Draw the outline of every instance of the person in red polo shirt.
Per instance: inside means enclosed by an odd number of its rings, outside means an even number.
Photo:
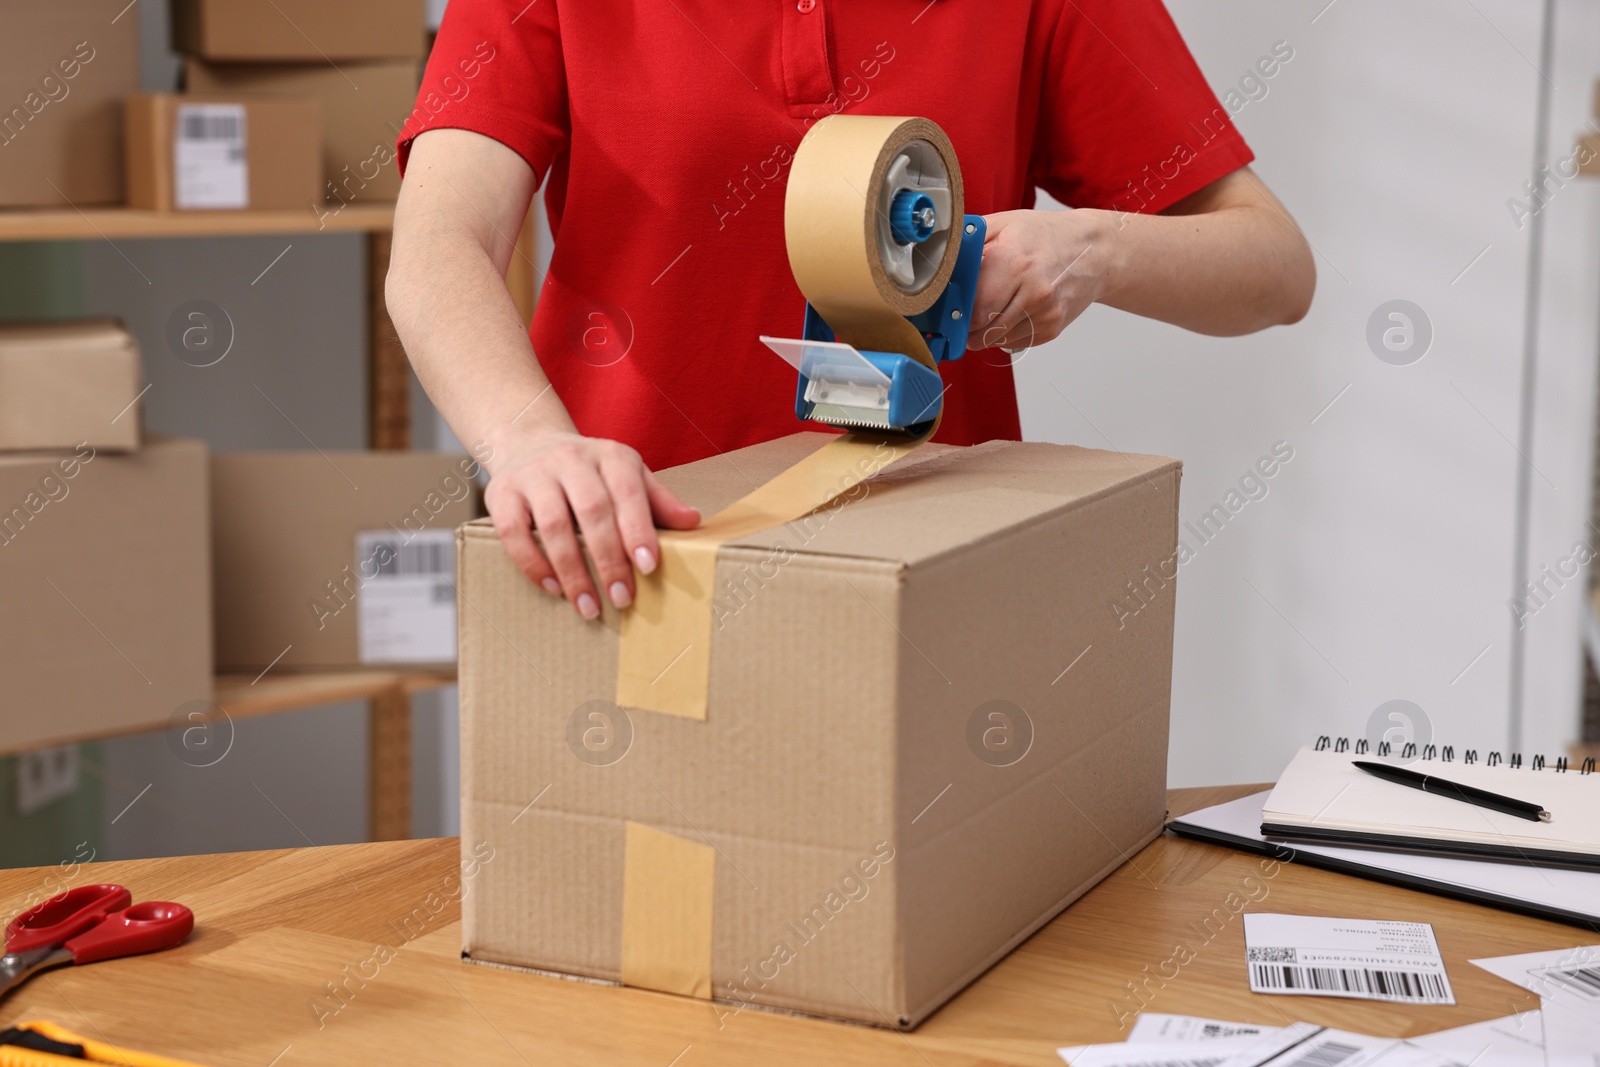
[[[621,609],[632,603],[635,567],[648,574],[659,558],[655,527],[692,528],[700,518],[650,472],[795,432],[794,371],[760,344],[758,334],[796,335],[803,304],[786,259],[783,185],[801,137],[817,120],[834,113],[925,116],[947,131],[962,165],[966,211],[987,216],[988,233],[973,318],[987,347],[940,368],[948,388],[938,440],[961,444],[1021,436],[1009,350],[1050,340],[1095,301],[1212,335],[1236,335],[1300,319],[1315,287],[1309,247],[1282,206],[1247,166],[1254,157],[1203,78],[1160,0],[451,0],[399,150],[404,173],[386,293],[392,319],[422,382],[461,440],[487,446],[487,507],[509,555],[530,579],[592,620],[601,608],[576,536],[581,531],[608,600]],[[528,332],[502,280],[532,196],[542,183],[555,246]],[[1037,187],[1075,211],[1033,211]]]

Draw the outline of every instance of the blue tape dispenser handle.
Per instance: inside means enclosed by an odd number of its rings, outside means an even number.
[[[877,375],[838,350],[858,351],[837,343],[834,333],[813,306],[806,303],[802,339],[813,344],[796,364],[801,370],[796,393],[796,415],[801,420],[817,420],[841,429],[868,428],[920,437],[941,411],[944,387],[937,371],[901,353],[864,351],[858,353]],[[955,267],[944,290],[927,310],[906,318],[924,337],[936,363],[960,358],[968,348],[973,307],[986,234],[986,223],[981,215],[965,215]],[[771,346],[774,339],[762,338]]]

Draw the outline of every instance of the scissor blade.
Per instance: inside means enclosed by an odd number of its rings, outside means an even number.
[[[48,945],[18,953],[9,953],[0,957],[0,998],[4,998],[13,989],[24,982],[36,972],[74,961],[72,953],[62,946]]]

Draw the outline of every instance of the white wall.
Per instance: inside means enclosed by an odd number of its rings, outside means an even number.
[[[1211,85],[1221,94],[1282,39],[1296,54],[1235,119],[1257,154],[1256,171],[1290,207],[1316,251],[1320,287],[1306,321],[1242,339],[1210,339],[1096,307],[1058,340],[1024,356],[1018,368],[1026,437],[1177,455],[1186,461],[1180,517],[1197,520],[1278,440],[1295,449],[1263,499],[1249,504],[1180,571],[1170,779],[1175,785],[1272,779],[1294,749],[1323,733],[1365,736],[1374,709],[1393,698],[1415,702],[1439,741],[1490,749],[1510,744],[1511,586],[1529,234],[1505,208],[1533,168],[1541,7],[1512,0],[1383,4],[1362,0],[1212,3],[1168,0]],[[1561,503],[1539,494],[1548,515],[1533,555],[1572,541],[1573,513],[1584,509],[1595,334],[1570,324],[1594,313],[1594,271],[1562,279],[1561,327],[1548,388],[1566,400],[1541,442],[1539,466],[1564,486]],[[1549,610],[1548,645],[1536,660],[1558,666],[1538,695],[1539,743],[1570,739],[1576,728],[1576,590]],[[1366,322],[1378,306],[1397,297],[1419,304],[1433,324],[1432,349],[1408,367],[1384,363],[1367,347]],[[1565,39],[1555,125],[1566,139],[1587,112],[1587,83],[1600,68],[1600,35],[1588,31]],[[1562,194],[1567,263],[1594,244],[1591,189],[1574,185]]]
[[[1578,544],[1600,550],[1600,531],[1588,526],[1592,457],[1590,430],[1595,419],[1597,337],[1600,333],[1600,194],[1592,177],[1553,187],[1536,221],[1543,223],[1537,276],[1538,302],[1531,368],[1534,386],[1527,398],[1527,453],[1534,467],[1523,470],[1528,489],[1526,562],[1520,579],[1546,580],[1550,594],[1525,626],[1525,660],[1511,723],[1525,750],[1549,752],[1559,751],[1573,736],[1571,712],[1581,698],[1582,653],[1571,635],[1582,630],[1588,610],[1588,574],[1558,585],[1544,578],[1546,565],[1556,571]],[[1572,156],[1575,132],[1600,133],[1600,124],[1591,116],[1593,83],[1600,72],[1600,7],[1588,0],[1556,0],[1553,13],[1547,92],[1551,102],[1541,160],[1553,169]]]

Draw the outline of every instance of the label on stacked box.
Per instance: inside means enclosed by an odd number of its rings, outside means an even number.
[[[363,531],[356,536],[356,570],[361,582],[358,604],[358,641],[361,662],[370,664],[445,663],[456,660],[455,534],[451,529],[412,531],[402,534],[393,530]]]
[[[244,209],[250,206],[246,143],[246,107],[242,104],[208,103],[185,103],[177,107],[174,137],[174,205],[180,209]]]

